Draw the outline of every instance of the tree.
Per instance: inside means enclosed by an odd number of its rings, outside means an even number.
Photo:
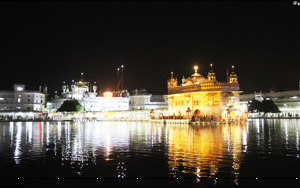
[[[277,105],[271,100],[263,100],[262,102],[263,112],[267,113],[269,112],[276,113],[280,112],[280,111]]]
[[[251,112],[258,112],[262,110],[262,103],[261,102],[256,100],[251,100],[253,101],[249,103],[251,104],[248,106],[248,111]]]
[[[66,100],[68,101],[64,101],[64,102],[61,106],[57,111],[63,112],[67,111],[65,112],[76,111],[82,111],[83,109],[83,108],[79,103],[77,100]]]
[[[266,113],[270,112],[275,113],[281,112],[280,111],[277,105],[271,100],[263,100],[262,102],[255,100],[253,100],[248,107],[248,111],[251,112],[262,112]]]

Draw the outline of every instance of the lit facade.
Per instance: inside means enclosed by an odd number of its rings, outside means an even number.
[[[282,91],[278,92],[256,92],[249,94],[245,94],[241,95],[240,100],[240,105],[242,105],[246,107],[246,109],[249,104],[249,102],[255,99],[261,102],[264,100],[273,100],[273,101],[278,107],[281,112],[282,113],[278,113],[275,117],[279,115],[280,116],[289,117],[293,116],[300,117],[300,84],[299,86],[299,90]],[[270,114],[268,115],[272,115],[274,114]],[[256,114],[251,114],[254,115]]]
[[[185,78],[183,77],[181,85],[178,85],[177,78],[173,78],[173,72],[171,72],[171,77],[168,81],[168,89],[169,111],[169,115],[183,116],[188,117],[192,116],[193,114],[199,116],[212,116],[218,121],[223,120],[229,118],[245,118],[245,112],[240,108],[239,104],[240,92],[239,87],[238,78],[234,71],[234,66],[232,66],[232,72],[228,78],[227,82],[217,82],[215,73],[211,63],[209,72],[207,78],[198,73],[198,67],[196,66],[194,67],[195,73],[190,76],[191,77]]]
[[[140,90],[136,89],[132,91],[129,97],[130,99],[130,109],[132,110],[136,110],[159,109],[168,109],[168,101],[167,96],[161,95],[154,95],[147,93],[148,92],[144,89],[142,89]]]
[[[38,117],[46,107],[45,104],[46,104],[47,96],[47,87],[44,87],[42,92],[42,88],[40,87],[39,91],[33,91],[25,90],[25,85],[23,84],[15,84],[14,86],[14,90],[12,91],[0,91],[0,119],[4,120],[5,119],[33,119]]]
[[[98,96],[96,82],[92,84],[85,81],[83,77],[83,73],[81,73],[81,79],[75,83],[73,79],[70,87],[63,82],[61,98],[56,94],[54,99],[48,103],[48,108],[50,111],[54,111],[58,110],[63,103],[67,100],[78,100],[83,107],[83,111],[108,111],[129,110],[129,97],[113,97],[113,93],[108,91],[103,93],[103,96]]]

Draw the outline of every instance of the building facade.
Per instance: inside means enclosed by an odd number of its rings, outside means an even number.
[[[104,92],[102,96],[98,96],[96,83],[94,81],[92,85],[83,78],[83,73],[81,73],[81,77],[79,81],[75,82],[72,79],[71,87],[64,82],[63,83],[61,96],[58,96],[56,91],[54,99],[48,103],[47,107],[49,111],[53,112],[57,111],[64,102],[68,100],[78,100],[83,107],[83,111],[106,111],[125,110],[129,110],[129,100],[128,96],[122,97],[114,97],[112,92]]]
[[[136,89],[131,92],[129,97],[130,99],[130,110],[141,110],[154,109],[152,110],[159,109],[168,109],[168,101],[167,96],[163,95],[154,95],[147,93],[147,91],[146,89],[142,89],[140,90]]]
[[[255,100],[261,101],[266,100],[273,100],[273,101],[278,107],[281,112],[277,115],[287,117],[292,116],[296,116],[300,117],[300,90],[291,90],[291,91],[271,92],[256,92],[249,94],[244,94],[240,96],[240,104],[246,107],[247,107],[250,101]]]
[[[234,66],[232,66],[232,71],[229,77],[227,77],[227,82],[219,82],[216,80],[216,76],[211,63],[209,72],[207,78],[198,73],[198,67],[196,66],[194,67],[195,73],[190,76],[191,77],[185,78],[183,77],[181,86],[178,84],[177,78],[173,78],[173,72],[171,72],[171,77],[168,81],[168,89],[169,111],[169,115],[190,117],[191,115],[198,116],[210,116],[214,117],[217,121],[224,120],[228,118],[246,118],[245,112],[240,108],[239,101],[241,91],[239,89],[238,78],[234,71]]]
[[[14,86],[14,90],[12,91],[0,91],[0,120],[17,119],[36,119],[40,117],[45,109],[46,109],[47,97],[47,87],[45,86],[42,91],[41,85],[39,91],[33,91],[25,90],[25,85],[23,84],[15,84]]]

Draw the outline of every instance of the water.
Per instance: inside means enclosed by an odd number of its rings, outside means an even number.
[[[64,186],[68,185],[77,186],[172,186],[288,186],[295,186],[300,185],[300,171],[299,130],[300,120],[254,120],[244,124],[218,125],[160,125],[142,122],[91,122],[81,123],[59,122],[0,122],[0,174],[2,185],[9,186]]]

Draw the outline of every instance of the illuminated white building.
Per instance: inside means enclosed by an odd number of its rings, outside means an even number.
[[[70,89],[68,84],[67,86],[65,82],[63,82],[62,91],[62,97],[65,98],[69,99],[82,100],[84,96],[85,97],[96,97],[97,93],[96,94],[97,89],[96,82],[93,83],[93,85],[91,85],[83,79],[83,73],[81,73],[81,78],[78,82],[74,82],[74,80],[72,80],[71,87]],[[90,92],[90,86],[92,87]]]
[[[281,112],[281,113],[278,115],[287,117],[288,116],[295,116],[300,117],[300,89],[298,90],[287,91],[275,92],[264,92],[266,93],[260,92],[256,92],[249,94],[244,94],[240,96],[240,104],[246,106],[248,106],[250,101],[255,100],[253,99],[260,101],[260,102],[264,100],[273,100],[273,101],[278,107]]]
[[[45,107],[47,94],[47,87],[44,87],[43,92],[41,91],[41,87],[40,85],[39,91],[33,91],[25,90],[25,85],[23,84],[15,84],[14,86],[14,90],[12,91],[0,91],[0,118],[1,120],[8,119],[32,119],[36,118],[40,115],[41,115]]]
[[[70,88],[64,81],[62,88],[62,93],[60,98],[56,92],[54,100],[48,103],[47,108],[51,111],[56,110],[67,100],[78,100],[83,107],[83,111],[106,111],[125,110],[129,110],[129,97],[113,97],[113,94],[110,92],[104,92],[104,96],[97,96],[97,89],[96,82],[91,84],[83,79],[83,73],[81,73],[81,79],[75,83],[73,79]]]
[[[104,97],[89,97],[83,98],[83,106],[85,111],[112,111],[125,110],[129,110],[129,98],[127,97],[112,97],[112,93],[110,92],[106,92],[105,94],[104,92]]]
[[[167,96],[161,95],[154,95],[147,93],[147,89],[143,89],[139,90],[137,89],[132,91],[129,98],[130,98],[130,109],[133,110],[137,110],[156,109],[168,109],[168,100]]]

